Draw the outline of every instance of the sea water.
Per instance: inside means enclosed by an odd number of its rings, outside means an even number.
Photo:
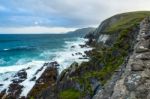
[[[0,83],[4,86],[0,86],[0,91],[1,91],[8,87],[11,82],[11,77],[18,71],[24,68],[30,67],[31,69],[27,71],[26,71],[28,75],[27,78],[28,79],[21,83],[24,87],[22,94],[24,97],[28,93],[35,83],[36,82],[29,82],[29,79],[31,79],[33,74],[40,68],[42,67],[45,62],[57,61],[60,66],[59,68],[59,72],[60,72],[69,66],[72,62],[76,61],[81,62],[79,61],[84,61],[79,59],[81,57],[80,55],[76,55],[76,53],[81,52],[83,56],[84,55],[84,51],[89,50],[91,50],[91,48],[81,48],[79,45],[85,44],[86,39],[81,38],[81,35],[65,34],[16,34],[0,34]],[[37,76],[37,79],[42,74],[42,70]],[[9,80],[4,80],[7,79]]]

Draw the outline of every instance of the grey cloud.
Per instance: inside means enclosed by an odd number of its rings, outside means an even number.
[[[91,25],[98,25],[101,21],[110,16],[114,15],[114,14],[126,11],[145,10],[150,10],[149,3],[150,5],[150,0],[11,0],[12,5],[16,8],[16,11],[25,12],[23,13],[28,13],[32,16],[30,17],[37,16],[43,18],[41,19],[46,18],[43,20],[47,20],[51,21],[50,26],[55,25],[53,26],[72,27],[83,27]],[[58,22],[57,23],[57,19],[59,21],[65,22],[64,23]],[[45,25],[47,25],[47,22],[45,22]],[[41,24],[44,25],[44,23]]]

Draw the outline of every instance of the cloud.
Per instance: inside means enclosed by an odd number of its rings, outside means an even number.
[[[9,27],[4,28],[0,28],[0,33],[3,34],[11,34],[9,33],[14,34],[21,34],[19,33],[26,34],[35,34],[48,33],[55,34],[66,33],[67,32],[76,30],[76,28],[70,28],[56,27],[50,27],[52,28],[48,27],[34,26],[32,27],[23,27],[17,28],[11,27],[7,28]]]
[[[18,6],[18,8],[22,7],[25,9],[31,10],[34,14],[41,16],[49,15],[50,16],[57,17],[61,19],[66,19],[64,20],[72,21],[74,20],[78,22],[77,25],[79,24],[83,24],[84,25],[89,23],[92,24],[97,24],[97,21],[100,21],[103,17],[103,19],[113,14],[122,12],[126,11],[143,10],[150,10],[149,3],[150,5],[150,1],[148,0],[109,0],[50,0],[52,1],[46,0],[23,0],[24,2],[17,0],[17,2],[15,2],[16,6]]]
[[[55,27],[74,28],[78,28],[92,26],[97,26],[103,20],[115,14],[124,12],[142,10],[150,10],[150,0],[9,0],[9,2],[5,0],[1,0],[0,3],[0,11],[3,10],[3,11],[0,15],[1,16],[0,21],[0,27],[20,27],[18,28],[25,27],[32,27],[37,26],[50,28],[48,27]],[[9,9],[9,11],[4,11],[4,9]],[[36,25],[35,22],[39,22]]]

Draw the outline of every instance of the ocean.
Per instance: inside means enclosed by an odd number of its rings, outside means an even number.
[[[28,75],[26,80],[21,84],[24,85],[24,91],[22,92],[22,96],[28,95],[27,94],[33,86],[34,86],[35,82],[29,82],[29,78],[30,80],[34,75],[37,70],[42,67],[45,62],[50,62],[57,61],[60,66],[59,68],[59,72],[60,72],[71,65],[74,61],[80,62],[83,61],[88,61],[86,60],[82,60],[78,58],[83,57],[80,55],[76,55],[76,53],[81,52],[83,56],[84,55],[84,51],[88,50],[92,50],[91,49],[90,47],[86,48],[82,48],[78,45],[82,45],[85,44],[86,39],[82,38],[81,35],[65,34],[0,34],[0,86],[0,91],[7,89],[7,88],[12,81],[13,77],[17,71],[21,70],[25,68],[30,67],[31,69],[27,71],[26,71]],[[36,76],[40,77],[41,73]]]

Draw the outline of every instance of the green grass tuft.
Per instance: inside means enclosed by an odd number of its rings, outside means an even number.
[[[80,92],[74,89],[65,89],[67,90],[62,90],[64,91],[60,92],[59,97],[59,99],[79,99],[80,97]]]

